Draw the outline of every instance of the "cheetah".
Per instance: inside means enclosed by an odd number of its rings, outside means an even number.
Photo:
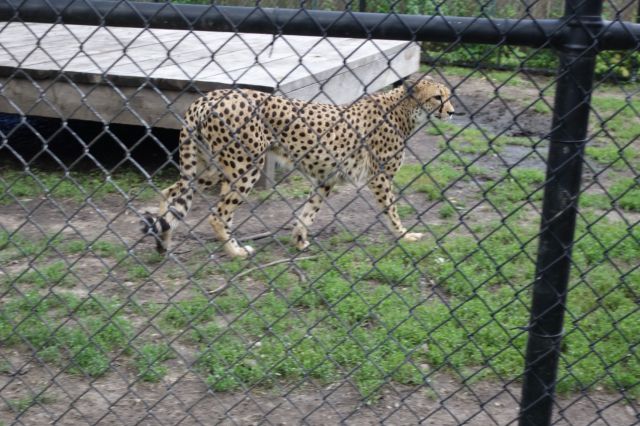
[[[318,184],[296,218],[292,234],[294,243],[301,251],[309,245],[308,232],[322,204],[336,184],[342,182],[367,183],[397,237],[410,241],[419,240],[424,235],[406,230],[399,218],[392,189],[393,178],[402,163],[406,141],[415,129],[425,124],[431,114],[443,120],[454,114],[450,89],[428,77],[412,82],[405,82],[392,90],[364,97],[353,104],[337,106],[289,99],[250,89],[224,89],[211,92],[195,101],[186,112],[185,123],[180,133],[180,179],[162,191],[163,199],[157,216],[146,212],[143,216],[143,233],[155,235],[157,251],[163,254],[169,249],[173,230],[189,211],[196,188],[204,190],[220,182],[220,199],[210,215],[209,222],[217,239],[223,242],[226,253],[233,257],[247,257],[255,251],[250,245],[241,246],[231,234],[234,212],[245,199],[260,176],[267,150],[302,171]]]

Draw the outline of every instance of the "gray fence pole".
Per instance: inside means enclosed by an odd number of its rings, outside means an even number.
[[[597,48],[597,35],[602,27],[601,13],[602,0],[566,0],[565,16],[569,29],[564,44],[558,48],[560,60],[547,168],[547,184],[545,188],[540,237],[533,294],[520,413],[520,426],[541,426],[551,424],[554,393],[562,338],[563,319],[571,262],[571,251],[575,228],[582,170],[583,154],[587,138],[588,122]]]

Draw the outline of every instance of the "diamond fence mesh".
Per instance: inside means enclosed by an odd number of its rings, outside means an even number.
[[[477,424],[639,424],[640,248],[640,169],[639,28],[620,19],[633,19],[636,2],[568,1],[562,20],[535,20],[563,15],[551,2],[524,2],[510,8],[499,2],[368,3],[367,10],[386,11],[372,28],[372,15],[352,14],[356,4],[332,2],[303,3],[298,11],[162,4],[153,6],[124,2],[41,0],[0,4],[0,424]],[[469,44],[471,31],[499,40],[491,44]],[[528,25],[531,41],[512,41],[518,25]],[[359,28],[338,26],[341,18],[363,23]],[[257,23],[273,26],[275,33],[246,27]],[[311,7],[345,12],[324,15]],[[349,38],[364,32],[381,37]],[[396,12],[434,15],[401,17]],[[566,42],[567,30],[580,34]],[[593,20],[603,10],[606,21]]]

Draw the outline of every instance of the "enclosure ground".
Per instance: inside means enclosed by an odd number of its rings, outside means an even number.
[[[33,162],[28,176],[16,163],[2,163],[0,179],[0,399],[0,423],[47,424],[58,418],[63,424],[93,423],[156,424],[261,424],[334,424],[345,418],[349,424],[414,424],[508,424],[516,419],[529,301],[535,257],[553,86],[549,78],[524,75],[450,69],[442,72],[456,89],[458,111],[466,113],[447,123],[435,121],[411,139],[403,168],[396,178],[400,213],[406,225],[427,234],[423,242],[396,243],[366,188],[340,187],[320,212],[311,249],[299,254],[288,240],[294,211],[301,206],[311,187],[304,177],[293,172],[273,190],[255,191],[236,216],[237,235],[254,246],[258,255],[245,261],[226,258],[205,220],[216,195],[199,194],[167,260],[154,253],[154,242],[139,233],[139,214],[157,208],[158,192],[176,177],[171,163],[149,181],[130,165],[118,166],[106,182],[102,172],[62,174]],[[638,356],[640,276],[636,259],[640,258],[640,189],[636,178],[640,165],[638,101],[627,95],[638,88],[602,85],[595,94],[576,242],[559,384],[558,424],[632,424],[638,420],[640,362]],[[211,295],[219,286],[230,284],[223,294]]]

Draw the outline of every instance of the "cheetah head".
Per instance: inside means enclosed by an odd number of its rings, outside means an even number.
[[[455,110],[451,102],[451,92],[448,87],[429,78],[425,77],[415,82],[410,82],[408,90],[409,96],[415,103],[416,111],[420,116],[425,115],[434,115],[440,119],[450,119],[453,115]]]

